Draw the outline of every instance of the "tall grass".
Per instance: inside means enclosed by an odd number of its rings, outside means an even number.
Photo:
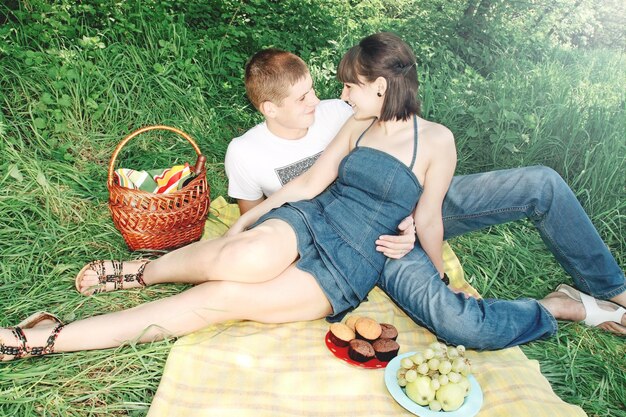
[[[574,191],[621,265],[626,264],[626,249],[624,237],[626,233],[626,140],[625,93],[619,82],[626,78],[626,55],[609,51],[585,51],[555,50],[541,62],[519,60],[514,56],[503,56],[498,62],[497,70],[487,77],[482,76],[453,57],[449,51],[438,51],[434,62],[426,64],[426,71],[421,74],[421,92],[425,115],[450,127],[456,137],[459,156],[458,172],[463,173],[540,164],[552,167],[561,174]]]
[[[8,327],[38,309],[50,310],[68,321],[131,306],[179,292],[184,286],[168,285],[86,298],[73,291],[74,274],[89,260],[104,258],[132,258],[110,220],[107,208],[106,171],[111,153],[124,135],[145,124],[172,124],[191,134],[208,157],[212,196],[226,195],[226,182],[222,163],[228,142],[259,120],[244,98],[243,86],[222,75],[226,51],[218,43],[197,39],[181,24],[152,26],[146,23],[140,38],[130,41],[110,35],[90,44],[59,44],[45,50],[24,48],[26,53],[2,56],[0,64],[0,325]],[[419,49],[424,116],[450,126],[458,141],[461,173],[539,163],[555,167],[572,185],[620,263],[625,264],[624,127],[624,55],[596,52],[562,51],[537,64],[502,56],[499,69],[486,78],[444,49]],[[144,415],[157,388],[171,341],[99,351],[74,353],[0,364],[0,416],[51,415],[83,416],[100,415]],[[619,338],[576,324],[563,325],[557,337],[523,347],[528,356],[538,360],[557,393],[566,401],[581,405],[592,416],[625,416],[625,346]],[[456,239],[452,243],[461,258],[468,278],[484,295],[508,298],[546,295],[557,283],[569,280],[544,248],[537,234],[524,222]],[[147,168],[195,158],[186,142],[171,135],[156,134],[132,141],[120,156],[120,165]],[[312,54],[313,71],[320,91],[327,97],[338,89],[332,76],[335,63],[343,51],[341,42]]]

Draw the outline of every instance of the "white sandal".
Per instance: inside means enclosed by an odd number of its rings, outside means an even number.
[[[603,300],[599,300],[576,289],[566,284],[561,284],[556,289],[557,292],[563,293],[572,299],[577,301],[582,302],[586,315],[584,322],[586,325],[594,327],[606,322],[614,322],[620,325],[622,318],[626,313],[626,309],[613,302]]]

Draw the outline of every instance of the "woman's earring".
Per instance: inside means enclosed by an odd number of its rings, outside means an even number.
[[[377,94],[378,97],[382,97],[382,95],[380,91],[378,91]]]

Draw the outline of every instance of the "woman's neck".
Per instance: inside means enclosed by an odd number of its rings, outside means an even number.
[[[407,124],[411,124],[412,127],[412,122],[413,114],[408,119],[403,121],[397,119],[385,121],[378,121],[376,124],[382,135],[387,136],[394,136],[403,130],[407,128]]]

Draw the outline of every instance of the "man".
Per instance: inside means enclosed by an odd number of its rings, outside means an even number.
[[[610,299],[613,303],[601,302],[576,290],[555,292],[540,301],[528,299],[512,301],[468,298],[448,290],[431,261],[422,250],[409,251],[415,242],[413,223],[408,218],[399,225],[401,236],[382,236],[376,241],[377,249],[389,257],[378,285],[416,322],[428,328],[449,344],[463,344],[480,349],[496,349],[520,344],[553,335],[557,330],[555,318],[585,322],[621,334],[626,334],[626,314],[619,314],[626,303],[626,284],[623,273],[595,230],[573,193],[556,172],[546,167],[531,167],[454,177],[442,206],[445,239],[490,226],[528,217],[535,224],[548,247],[579,288],[602,299]],[[337,100],[319,101],[315,94],[306,64],[295,55],[274,48],[258,52],[246,66],[246,91],[253,105],[263,114],[265,121],[231,143],[226,154],[226,171],[229,178],[229,195],[237,200],[242,213],[249,210],[311,165],[350,115],[352,110]]]

